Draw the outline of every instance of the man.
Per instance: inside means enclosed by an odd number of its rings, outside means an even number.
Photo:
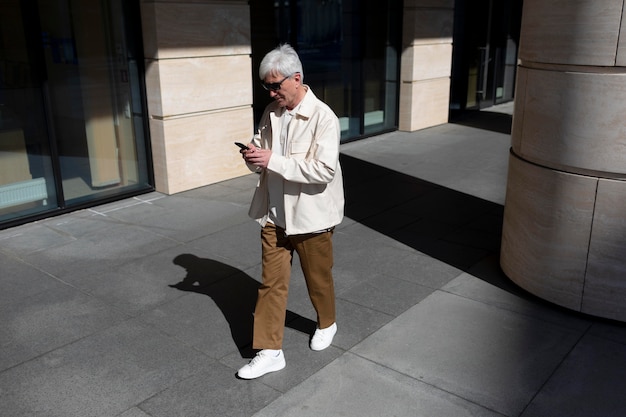
[[[260,63],[259,76],[274,102],[268,105],[261,119],[260,129],[246,149],[241,151],[244,159],[250,169],[261,174],[248,214],[261,224],[262,258],[262,284],[259,289],[254,319],[253,348],[259,351],[255,357],[238,371],[239,378],[250,379],[283,369],[286,365],[282,347],[292,257],[295,250],[298,254],[311,300],[317,314],[317,328],[310,342],[311,349],[318,351],[329,347],[337,330],[335,311],[335,298],[332,272],[333,260],[332,237],[334,227],[342,221],[344,205],[343,183],[339,159],[340,130],[338,118],[330,108],[315,96],[310,88],[303,83],[304,74],[299,57],[292,47],[285,44],[268,53]]]

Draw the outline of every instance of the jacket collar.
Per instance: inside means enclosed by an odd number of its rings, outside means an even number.
[[[299,104],[295,109],[295,115],[301,118],[305,118],[306,119],[310,118],[313,112],[316,100],[316,97],[311,88],[307,85],[303,84],[304,88],[307,90],[305,95],[302,100]],[[280,108],[276,109],[276,116],[281,117],[286,110],[285,106]]]

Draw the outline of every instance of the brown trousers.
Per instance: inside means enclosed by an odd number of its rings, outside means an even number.
[[[281,349],[282,345],[293,254],[295,249],[299,257],[311,301],[317,313],[318,327],[323,328],[331,326],[335,321],[335,301],[334,284],[331,270],[333,265],[332,230],[320,233],[286,236],[284,230],[269,223],[261,230],[262,252],[262,284],[259,288],[254,320],[253,349]]]

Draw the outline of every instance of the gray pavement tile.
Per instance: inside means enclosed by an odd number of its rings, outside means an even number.
[[[103,204],[89,208],[87,211],[100,215],[111,213],[131,207],[137,206],[141,206],[148,210],[150,209],[150,205],[155,201],[166,198],[169,196],[158,192],[154,191],[126,199]]]
[[[401,230],[405,230],[407,228],[420,221],[415,215],[414,213],[404,213],[399,210],[395,210],[391,213],[388,209],[379,213],[377,212],[372,215],[367,217],[366,224],[371,228],[378,231],[391,234]]]
[[[456,267],[433,257],[415,251],[412,253],[400,253],[398,257],[395,261],[388,264],[382,274],[431,288],[437,289],[444,285],[462,273],[462,271]]]
[[[57,282],[54,286],[49,286],[45,291],[34,294],[28,297],[7,301],[0,304],[0,332],[2,342],[0,344],[0,369],[4,370],[57,348],[68,344],[119,323],[127,317],[96,299],[88,296],[72,287]]]
[[[92,275],[82,276],[71,283],[114,307],[132,315],[139,314],[180,297],[185,293],[179,288],[172,288],[175,286],[190,287],[185,290],[200,291],[199,287],[213,283],[231,276],[241,274],[240,270],[221,260],[206,259],[199,256],[200,252],[188,246],[175,246],[158,253],[139,258],[134,261],[116,266],[112,265],[106,272]]]
[[[475,221],[486,213],[493,213],[494,209],[501,207],[495,204],[473,196],[455,191],[448,188],[439,187],[424,195],[409,201],[405,204],[395,209],[400,212],[413,213],[417,219],[424,219],[435,222],[457,226],[465,226]],[[502,222],[499,219],[497,226]]]
[[[251,219],[248,218],[242,222],[204,236],[188,242],[188,246],[194,249],[194,253],[203,258],[208,259],[218,259],[231,265],[245,270],[260,263],[261,259],[261,247],[260,232],[261,228],[259,224]]]
[[[529,293],[518,286],[505,275],[500,265],[500,256],[499,252],[490,254],[466,270],[465,273],[480,279],[497,287],[509,293],[524,299],[529,299],[533,298],[539,302],[538,298],[533,296]]]
[[[488,231],[478,231],[469,226],[465,227],[462,227],[452,232],[445,234],[442,238],[442,240],[471,248],[481,249],[490,253],[499,253],[501,244],[502,235],[500,230]]]
[[[143,228],[132,225],[117,225],[69,242],[58,242],[47,249],[33,253],[19,256],[25,261],[57,277],[70,281],[79,280],[85,276],[97,274],[127,262],[134,261],[180,244],[175,241],[154,233]],[[32,240],[36,236],[31,236]]]
[[[442,240],[439,240],[428,243],[425,247],[418,248],[421,252],[450,266],[462,270],[467,270],[486,257],[493,253],[492,251],[485,249],[468,246],[454,242]]]
[[[227,280],[220,284],[188,292],[184,295],[166,304],[161,305],[138,317],[138,319],[152,326],[215,359],[219,359],[230,354],[245,352],[251,342],[252,330],[253,311],[256,299],[256,287],[251,284],[247,284],[243,278],[236,277],[232,280]],[[241,288],[236,287],[238,283],[243,283]]]
[[[151,416],[140,409],[136,407],[133,407],[128,410],[117,416],[115,417],[153,417]]]
[[[498,176],[486,176],[503,192],[502,185],[506,182],[507,164],[510,145],[510,135],[451,124],[447,124],[416,132],[394,132],[354,144],[347,144],[342,147],[342,152],[392,169],[399,169],[406,174],[459,191],[468,193],[475,183],[484,181],[486,170],[494,174],[500,172]],[[490,200],[493,196],[496,202],[501,202],[501,197],[483,186],[484,193],[476,196]],[[463,181],[470,176],[473,181]],[[471,148],[464,145],[471,142]]]
[[[140,408],[148,413],[152,417],[247,417],[279,396],[280,392],[258,381],[247,381],[235,379],[233,369],[217,363],[208,371],[197,374],[169,388],[141,404]]]
[[[495,417],[501,415],[446,392],[349,353],[346,353],[307,380],[256,413],[255,417],[267,417],[292,416],[296,417],[319,416],[361,416],[365,417],[394,416],[398,417],[471,416]]]
[[[336,290],[341,291],[346,290],[366,279],[373,274],[386,274],[395,269],[400,261],[411,254],[410,248],[402,249],[391,239],[382,234],[359,225],[354,225],[341,231],[335,235],[333,244],[334,248],[334,264],[333,271],[336,283]]]
[[[588,330],[592,325],[590,320],[582,316],[578,316],[553,305],[549,304],[521,291],[509,291],[511,283],[500,288],[498,280],[490,280],[482,272],[474,276],[471,271],[461,275],[442,288],[441,290],[470,299],[491,305],[495,307],[531,317],[535,319],[545,321],[582,333]]]
[[[10,302],[19,302],[22,298],[39,293],[43,292],[62,284],[52,277],[36,268],[12,256],[0,253],[0,306]]]
[[[58,349],[0,374],[0,390],[2,397],[0,404],[0,415],[15,417],[53,417],[116,416],[182,380],[207,371],[214,363],[204,355],[156,332],[132,323],[124,323]]]
[[[607,339],[626,345],[626,323],[619,322],[608,320],[598,320],[596,319],[588,334]]]
[[[337,297],[353,303],[362,306],[394,316],[398,316],[409,308],[418,303],[433,292],[433,289],[385,274],[379,275],[374,274],[364,277],[363,281],[347,290],[342,291],[337,293]]]
[[[40,224],[58,232],[77,239],[87,235],[96,233],[101,230],[112,227],[120,223],[116,220],[90,210],[81,210],[78,211],[47,219],[41,221]]]
[[[333,345],[347,351],[391,321],[395,317],[385,313],[346,301],[339,298],[336,302],[338,331],[333,340]]]
[[[142,313],[181,296],[180,292],[173,290],[169,285],[175,284],[184,279],[186,273],[184,268],[174,263],[182,251],[180,247],[174,247],[153,255],[143,257],[134,262],[123,264],[119,266],[111,265],[102,273],[96,273],[78,276],[71,278],[72,284],[109,305],[132,316]]]
[[[53,230],[40,223],[31,223],[18,228],[8,229],[0,232],[0,252],[7,254],[23,257],[56,246],[74,242],[77,238]]]
[[[181,242],[186,242],[206,236],[216,231],[250,220],[247,215],[247,206],[226,201],[203,200],[180,197],[177,194],[166,198],[157,200],[149,204],[135,205],[119,210],[105,213],[106,215],[117,220],[141,226],[157,234],[171,238]]]
[[[200,200],[227,202],[240,205],[246,209],[246,214],[259,178],[257,175],[252,175],[241,177],[215,184],[208,187],[202,187],[176,194],[181,197]]]
[[[447,184],[458,190],[480,198],[484,200],[499,204],[503,206],[505,202],[506,188],[507,181],[505,173],[508,171],[508,163],[501,166],[489,167],[488,166],[476,171],[468,172],[464,175]]]
[[[554,416],[583,417],[595,416],[610,417],[623,417],[626,413],[626,398],[623,394],[626,390],[626,345],[588,335],[579,342],[521,416],[526,417]]]
[[[414,250],[421,248],[427,248],[430,243],[440,239],[458,229],[458,226],[429,218],[422,218],[398,230],[393,230],[390,234],[396,239],[401,242],[405,242],[406,245]]]
[[[188,196],[194,198],[204,198],[213,199],[217,197],[229,195],[243,191],[245,192],[249,192],[255,188],[259,179],[259,175],[251,172],[251,173],[238,177],[226,180],[213,184],[209,187],[200,187],[195,189],[182,192],[180,195]]]
[[[420,303],[397,318],[351,350],[358,355],[478,404],[506,415],[518,415],[535,395],[580,337],[581,333],[549,323],[454,295],[437,291]]]

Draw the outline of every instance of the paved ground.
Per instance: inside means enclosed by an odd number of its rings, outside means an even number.
[[[8,417],[99,416],[141,417],[210,416],[511,416],[626,416],[626,326],[568,312],[532,297],[511,284],[499,269],[498,258],[509,146],[510,107],[504,106],[464,120],[409,134],[396,132],[342,146],[347,198],[346,218],[335,234],[339,332],[331,348],[319,353],[308,350],[314,317],[296,261],[293,273],[285,345],[287,369],[252,381],[238,380],[234,372],[250,358],[251,317],[259,275],[258,226],[245,215],[256,178],[251,175],[172,196],[154,193],[18,227],[0,231],[0,415]]]

